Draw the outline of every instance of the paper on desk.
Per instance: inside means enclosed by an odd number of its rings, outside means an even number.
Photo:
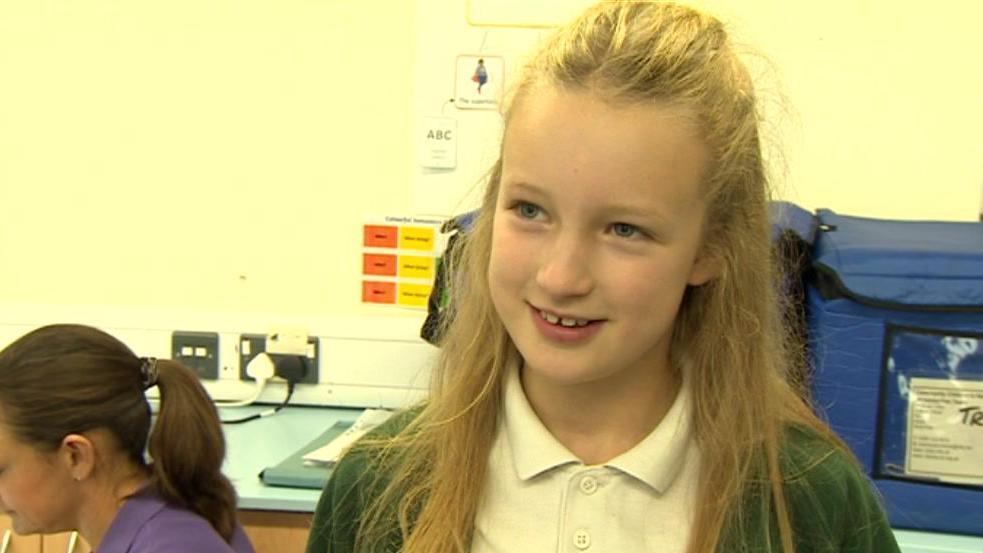
[[[326,445],[303,456],[304,465],[333,465],[350,445],[365,434],[392,416],[393,411],[381,409],[366,409],[350,427]]]

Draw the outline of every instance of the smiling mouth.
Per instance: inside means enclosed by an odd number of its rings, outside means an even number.
[[[592,321],[588,319],[584,319],[561,317],[552,313],[542,310],[538,310],[540,317],[547,322],[554,325],[566,327],[584,327]]]

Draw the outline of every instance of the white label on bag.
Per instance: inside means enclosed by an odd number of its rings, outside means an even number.
[[[906,473],[913,476],[935,478],[945,482],[978,485],[983,485],[983,382],[974,381],[927,378],[911,378],[909,385],[910,394],[907,422],[907,448]]]

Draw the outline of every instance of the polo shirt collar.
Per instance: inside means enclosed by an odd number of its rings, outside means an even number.
[[[529,403],[520,383],[518,364],[508,370],[504,396],[504,426],[518,477],[522,480],[528,480],[555,467],[570,463],[580,463],[579,459],[556,439],[541,422]]]
[[[662,420],[639,444],[605,464],[620,470],[644,482],[659,493],[663,493],[669,488],[680,472],[686,459],[688,450],[692,447],[690,421],[690,404],[689,391],[684,380],[671,407]]]
[[[623,472],[643,482],[660,494],[667,490],[681,470],[688,450],[691,446],[690,408],[688,387],[684,381],[671,407],[657,427],[637,445],[603,465]],[[505,386],[503,422],[517,475],[521,480],[527,480],[552,469],[569,463],[582,463],[579,459],[556,439],[542,423],[530,405],[521,385],[518,366],[509,369]]]

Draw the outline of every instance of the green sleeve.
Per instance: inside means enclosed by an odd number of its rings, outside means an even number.
[[[362,510],[362,493],[358,487],[364,467],[364,461],[359,454],[348,454],[336,466],[323,491],[316,507],[313,521],[307,544],[306,553],[354,553],[355,539],[358,528],[360,514]]]
[[[848,485],[849,489],[847,501],[856,505],[850,521],[846,526],[846,533],[842,550],[846,553],[896,553],[900,551],[879,499],[875,494],[871,484],[859,470],[853,469],[854,476]]]
[[[811,460],[799,464],[799,471],[787,480],[786,487],[796,544],[797,553],[899,553],[899,549],[878,497],[868,479],[846,453],[826,445],[825,452],[817,455],[815,446],[806,448],[812,451]]]
[[[369,447],[359,447],[359,441],[338,463],[327,482],[316,507],[305,553],[354,553],[356,540],[362,515],[389,481],[388,470],[381,467],[376,451]],[[384,440],[395,436],[419,414],[420,408],[414,408],[395,415],[362,439]],[[402,540],[395,514],[392,519],[392,532],[389,550],[398,550]]]

